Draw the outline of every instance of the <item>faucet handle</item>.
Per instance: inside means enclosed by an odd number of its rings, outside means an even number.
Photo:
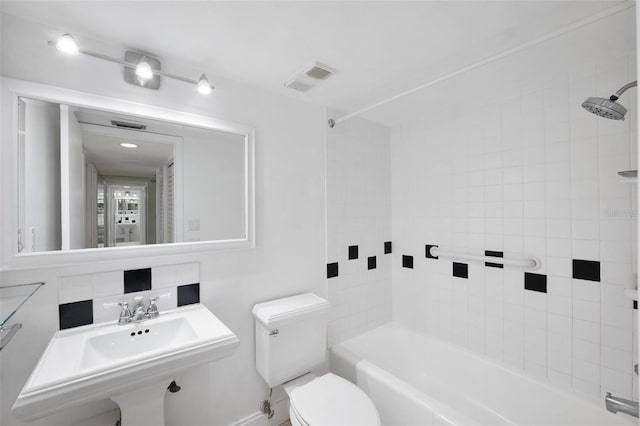
[[[154,319],[152,318],[157,318],[159,315],[159,311],[155,301],[157,301],[159,297],[151,297],[149,300],[149,304],[146,312],[149,318]]]
[[[130,322],[131,318],[131,311],[130,311],[128,302],[119,302],[118,304],[122,309],[119,316],[118,324],[125,324]]]

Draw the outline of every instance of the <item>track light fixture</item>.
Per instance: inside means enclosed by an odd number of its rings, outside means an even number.
[[[66,33],[59,38],[56,43],[56,48],[60,51],[68,54],[75,55],[79,54],[79,49],[77,44],[74,38],[68,33]]]
[[[147,61],[147,60],[146,56],[143,56],[139,63],[136,66],[135,71],[136,75],[142,79],[147,80],[153,78],[153,72],[151,67]]]
[[[160,63],[158,59],[146,55],[142,55],[136,52],[128,51],[125,54],[125,60],[121,60],[113,57],[96,52],[80,48],[71,34],[65,33],[55,41],[49,41],[48,44],[55,47],[60,51],[67,54],[76,55],[80,53],[89,56],[111,62],[120,64],[125,67],[125,77],[129,75],[134,75],[136,79],[125,78],[125,80],[140,87],[155,89],[159,87],[160,77],[165,77],[195,85],[199,93],[206,95],[210,94],[214,88],[203,73],[198,81],[185,77],[160,71]],[[127,60],[131,58],[136,58],[135,61]]]
[[[211,93],[213,88],[212,86],[207,79],[205,73],[204,75],[203,73],[198,82],[198,91],[202,94],[207,95]]]

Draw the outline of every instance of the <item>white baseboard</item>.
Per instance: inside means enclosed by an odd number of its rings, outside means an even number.
[[[288,407],[288,402],[286,398],[273,403],[272,407],[275,412],[273,417],[270,420],[267,415],[259,411],[253,413],[232,423],[227,426],[278,426],[289,418]]]
[[[250,415],[234,422],[228,426],[269,426],[269,420],[266,414],[261,413],[260,411],[256,411]]]

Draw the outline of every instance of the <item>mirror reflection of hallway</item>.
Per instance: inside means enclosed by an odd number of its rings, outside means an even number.
[[[108,190],[113,196],[113,200],[114,214],[109,214],[109,220],[113,222],[110,226],[113,231],[109,246],[122,246],[146,244],[145,232],[146,192],[145,187],[136,187],[132,188],[129,184],[121,187],[115,186],[110,186]]]

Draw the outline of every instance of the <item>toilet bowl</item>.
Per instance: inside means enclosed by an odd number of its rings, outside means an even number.
[[[380,426],[380,420],[376,408],[368,396],[359,388],[347,380],[333,374],[329,373],[320,377],[304,380],[302,384],[285,385],[285,390],[289,396],[290,404],[289,412],[291,425],[298,426]]]

